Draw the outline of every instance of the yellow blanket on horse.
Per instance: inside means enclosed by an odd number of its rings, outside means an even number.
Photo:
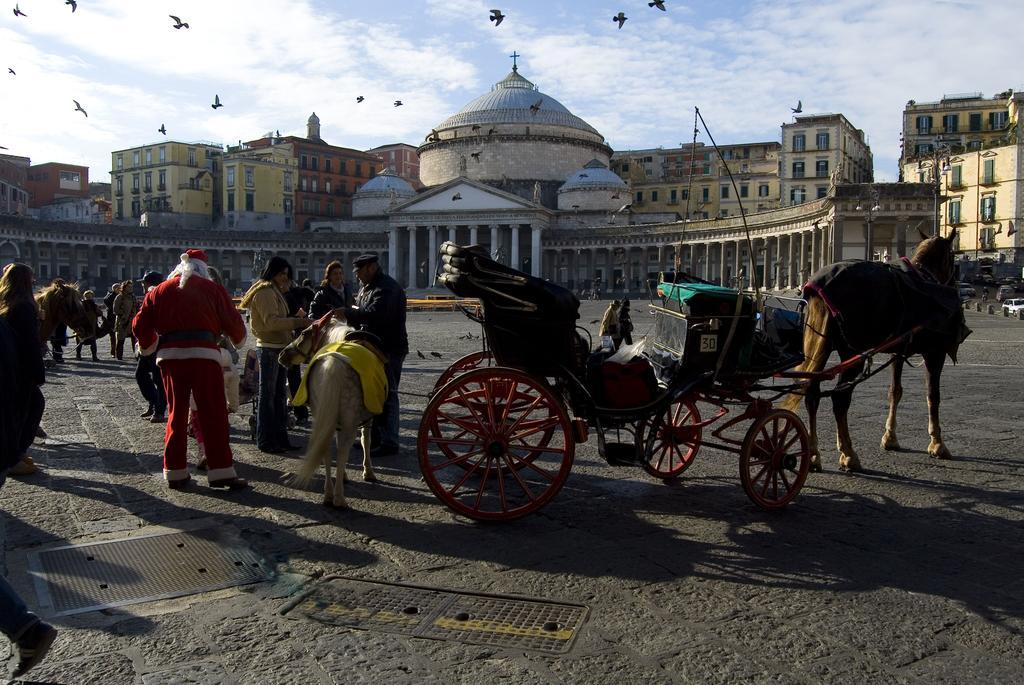
[[[329,343],[318,349],[308,364],[297,391],[292,401],[292,406],[303,406],[308,402],[307,380],[310,372],[317,362],[328,355],[338,355],[346,357],[352,367],[359,375],[363,392],[364,405],[369,412],[376,415],[382,413],[383,407],[388,391],[388,384],[384,366],[378,356],[364,346],[354,342]]]

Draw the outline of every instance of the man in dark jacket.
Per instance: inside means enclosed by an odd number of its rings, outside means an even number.
[[[104,326],[100,333],[98,333],[98,338],[109,334],[110,344],[110,357],[116,357],[116,340],[115,327],[114,302],[120,292],[120,283],[115,283],[110,286],[109,292],[104,296],[103,302],[105,307],[104,318]]]
[[[142,394],[148,403],[148,410],[140,416],[154,423],[166,423],[166,417],[167,399],[160,371],[157,365],[155,355],[144,356],[138,354],[135,378]],[[141,282],[146,293],[162,283],[164,279],[162,274],[151,271],[145,274]]]
[[[289,317],[306,316],[310,310],[310,306],[314,298],[314,294],[309,279],[304,279],[301,286],[294,285],[282,294],[287,304]],[[300,384],[302,373],[300,363],[287,367],[287,379],[290,398],[294,398]],[[303,426],[308,424],[309,410],[307,406],[292,406],[297,425]],[[296,338],[300,334],[302,329],[296,329],[293,334]]]
[[[361,285],[353,306],[341,310],[351,326],[374,333],[381,341],[381,351],[388,356],[387,373],[388,393],[383,412],[374,419],[372,457],[396,455],[399,448],[399,423],[400,409],[398,391],[403,364],[409,349],[406,328],[406,294],[396,281],[381,270],[376,254],[363,254],[354,261],[354,272]]]

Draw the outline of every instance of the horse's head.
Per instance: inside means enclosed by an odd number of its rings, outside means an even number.
[[[69,284],[60,279],[56,280],[37,297],[37,302],[44,315],[44,321],[50,326],[55,327],[61,324],[67,324],[75,333],[90,334],[92,325],[86,313],[83,303],[83,298],[76,284]]]
[[[295,340],[282,350],[279,356],[279,363],[287,367],[308,362],[322,343],[325,331],[332,319],[333,311],[331,311],[303,330]]]
[[[958,232],[954,230],[947,236],[931,236],[919,231],[922,239],[918,245],[911,259],[915,266],[928,272],[940,283],[947,285],[952,283],[954,276],[954,247]]]

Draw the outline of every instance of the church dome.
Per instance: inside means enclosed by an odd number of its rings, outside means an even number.
[[[353,195],[352,204],[352,213],[354,217],[382,216],[395,204],[415,196],[416,192],[408,182],[396,174],[393,169],[388,168],[362,185]]]
[[[539,91],[534,84],[514,70],[496,84],[491,91],[475,99],[435,128],[439,131],[455,127],[470,125],[517,124],[554,125],[577,129],[598,135],[597,130],[575,115],[554,98]],[[536,111],[530,108],[537,107]]]
[[[396,174],[393,169],[388,168],[377,175],[362,185],[356,194],[364,194],[375,191],[387,193],[394,189],[396,195],[400,197],[413,197],[416,193],[411,184]]]
[[[598,159],[593,159],[582,168],[570,175],[557,191],[557,206],[560,211],[613,211],[619,208],[624,202],[628,202],[629,192],[627,183]]]
[[[559,193],[581,190],[602,190],[607,189],[624,190],[628,187],[623,179],[598,160],[594,159],[583,168],[571,175],[559,189]]]

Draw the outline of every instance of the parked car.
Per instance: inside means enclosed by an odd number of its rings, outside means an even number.
[[[1007,299],[1002,302],[1002,307],[1004,314],[1008,314],[1010,316],[1018,316],[1020,311],[1024,309],[1024,298],[1010,298],[1012,299]]]
[[[959,293],[961,300],[965,300],[971,298],[976,297],[977,293],[975,288],[971,285],[967,283],[959,283]]]
[[[996,299],[998,302],[1002,302],[1007,299],[1013,297],[1015,291],[1013,287],[1008,285],[1004,285],[999,287],[996,295]]]

